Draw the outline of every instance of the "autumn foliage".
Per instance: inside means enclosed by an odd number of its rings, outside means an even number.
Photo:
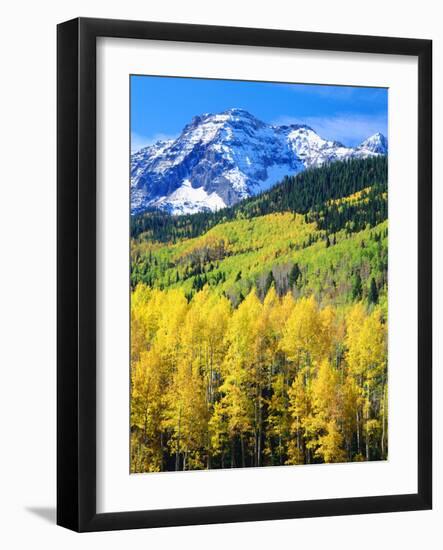
[[[343,306],[319,305],[313,295],[295,298],[293,291],[279,296],[273,283],[261,299],[254,288],[236,308],[226,296],[212,292],[207,285],[190,298],[179,288],[161,290],[139,283],[132,294],[131,307],[131,472],[143,472],[378,460],[387,458],[388,450],[387,421],[387,335],[386,314],[381,306],[360,301]]]

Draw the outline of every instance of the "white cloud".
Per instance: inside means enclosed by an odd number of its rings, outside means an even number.
[[[131,153],[135,152],[146,146],[151,145],[159,141],[163,141],[173,139],[177,137],[176,135],[169,135],[161,133],[156,134],[152,136],[144,136],[135,132],[131,132]]]
[[[355,146],[376,132],[380,132],[387,136],[387,117],[380,115],[373,116],[369,115],[359,115],[339,114],[325,117],[319,116],[312,116],[301,119],[288,116],[283,116],[274,121],[274,124],[282,125],[287,124],[306,124],[314,129],[322,138],[339,141],[348,146]]]

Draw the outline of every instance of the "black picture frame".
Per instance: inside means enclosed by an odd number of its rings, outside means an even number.
[[[78,532],[295,518],[431,509],[432,502],[432,208],[432,42],[428,40],[211,26],[115,20],[79,18],[59,24],[57,34],[58,61],[57,94],[57,179],[58,183],[57,220],[57,317],[57,524]],[[234,505],[112,513],[96,513],[96,252],[96,41],[98,37],[127,38],[332,51],[406,55],[418,57],[418,296],[418,449],[417,494]]]

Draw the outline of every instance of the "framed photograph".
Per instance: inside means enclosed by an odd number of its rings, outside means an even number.
[[[426,40],[80,18],[58,25],[58,524],[77,531],[90,531],[430,509],[432,505],[431,249],[432,129],[432,42]]]

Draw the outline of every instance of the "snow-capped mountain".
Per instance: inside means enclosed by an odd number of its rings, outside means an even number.
[[[382,155],[386,155],[388,151],[388,144],[387,140],[384,135],[379,132],[368,138],[359,145],[358,149],[364,151],[369,151],[373,153]]]
[[[382,134],[375,134],[355,148],[346,147],[339,142],[322,139],[310,126],[299,124],[277,126],[266,124],[243,109],[230,109],[218,114],[206,114],[194,117],[176,140],[160,141],[131,155],[131,213],[135,214],[150,208],[159,208],[174,214],[191,213],[206,210],[217,210],[268,189],[278,182],[286,175],[294,175],[307,168],[338,160],[387,154],[387,140]]]

